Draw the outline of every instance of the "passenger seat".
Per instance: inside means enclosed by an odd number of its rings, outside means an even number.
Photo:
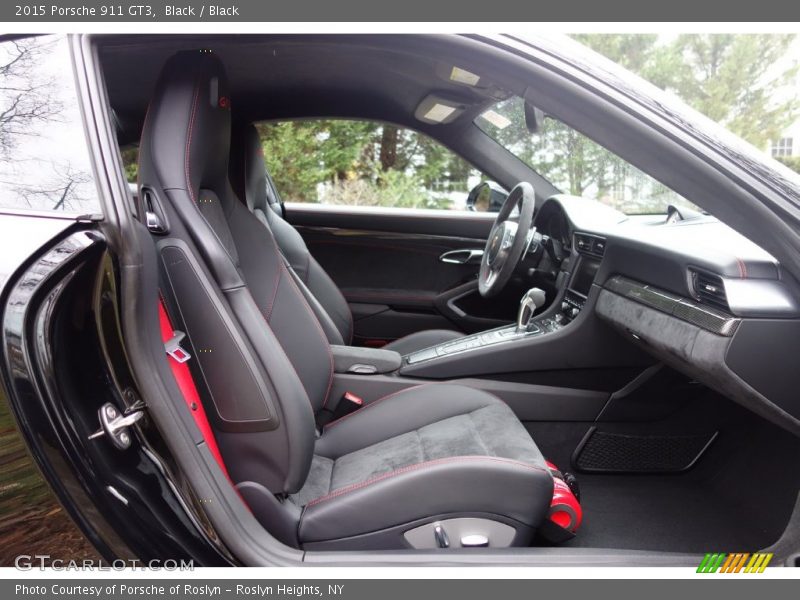
[[[264,527],[284,543],[307,549],[388,549],[526,545],[547,516],[553,493],[553,477],[535,443],[507,405],[486,392],[443,382],[417,386],[385,397],[317,431],[314,418],[327,401],[333,376],[329,344],[288,271],[270,234],[235,195],[228,181],[231,110],[226,77],[221,61],[208,51],[181,52],[168,60],[155,87],[142,136],[139,159],[141,214],[154,213],[148,221],[162,270],[161,289],[171,309],[171,325],[188,335],[189,364],[231,481]]]
[[[354,330],[352,314],[347,301],[337,286],[310,252],[301,235],[283,217],[283,208],[278,192],[266,168],[262,145],[256,129],[251,123],[235,127],[231,145],[231,182],[238,196],[266,227],[270,229],[307,299],[322,324],[331,345],[352,345]],[[383,348],[404,355],[460,337],[464,334],[451,330],[435,329],[413,333],[391,342]]]

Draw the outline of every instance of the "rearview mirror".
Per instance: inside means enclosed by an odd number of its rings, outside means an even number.
[[[543,125],[544,117],[543,111],[526,101],[524,104],[524,113],[526,129],[532,134],[537,134],[541,129]]]
[[[466,202],[466,206],[468,210],[478,212],[499,212],[505,201],[507,194],[505,190],[498,184],[494,182],[486,181],[474,187],[469,193]]]

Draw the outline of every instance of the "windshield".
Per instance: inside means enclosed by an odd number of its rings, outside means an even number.
[[[532,135],[525,125],[524,102],[521,97],[512,97],[495,105],[477,117],[475,123],[479,128],[532,168],[562,192],[597,200],[627,214],[665,214],[669,204],[699,210],[687,200],[609,151],[554,118],[546,116],[538,132]]]

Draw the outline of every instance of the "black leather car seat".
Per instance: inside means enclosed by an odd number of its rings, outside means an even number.
[[[447,383],[413,387],[376,401],[317,432],[313,415],[327,403],[332,377],[329,342],[289,272],[272,236],[235,195],[227,179],[231,115],[223,64],[211,53],[181,52],[168,60],[157,83],[141,137],[139,163],[139,210],[148,222],[162,270],[161,290],[169,299],[172,326],[188,334],[187,348],[193,357],[188,362],[232,482],[266,529],[286,543],[305,548],[385,548],[458,546],[467,533],[484,533],[491,545],[526,544],[548,512],[554,484],[543,457],[521,423],[503,402],[484,392]]]
[[[252,124],[235,126],[231,144],[231,182],[237,195],[272,233],[293,272],[302,283],[301,289],[314,298],[307,298],[324,327],[330,343],[347,346],[353,342],[353,318],[347,301],[337,286],[310,252],[301,235],[284,219],[281,200],[264,161],[263,148],[256,129]],[[404,355],[428,347],[458,338],[464,334],[451,330],[435,329],[413,333],[391,342],[383,347]]]

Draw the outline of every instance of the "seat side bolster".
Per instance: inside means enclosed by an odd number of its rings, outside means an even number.
[[[309,503],[301,516],[299,536],[302,543],[339,539],[378,531],[428,518],[432,520],[466,514],[494,515],[502,519],[509,519],[536,528],[544,517],[553,493],[552,475],[540,466],[503,458],[482,456],[460,456],[428,461],[408,466],[357,484],[336,490]]]
[[[308,262],[307,285],[331,318],[336,324],[345,343],[352,344],[354,332],[354,324],[350,307],[346,299],[336,284],[313,256],[309,253]]]
[[[335,345],[343,345],[345,342],[341,332],[328,313],[308,287],[298,275],[290,264],[287,268],[297,287],[300,291],[319,322],[330,344]]]

